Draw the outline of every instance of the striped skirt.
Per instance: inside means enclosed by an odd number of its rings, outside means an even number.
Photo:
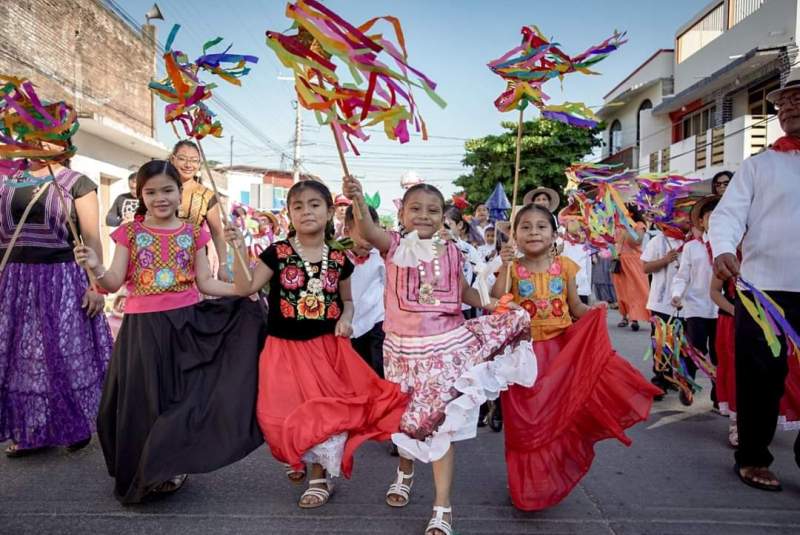
[[[431,336],[413,337],[387,333],[384,345],[384,366],[386,379],[399,384],[402,391],[410,394],[411,400],[401,420],[400,431],[391,437],[405,457],[428,462],[441,458],[448,450],[451,442],[473,438],[476,434],[478,409],[487,399],[495,399],[513,383],[531,387],[536,377],[536,363],[530,340],[530,319],[526,311],[519,310],[500,315],[484,316],[471,320],[448,332]]]

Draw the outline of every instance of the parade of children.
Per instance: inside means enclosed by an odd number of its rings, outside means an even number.
[[[9,0],[0,7],[0,532],[18,535],[55,533],[509,535],[524,533],[703,535],[800,533],[800,63],[800,0],[721,0],[690,7],[691,0],[647,4],[614,0],[601,8],[573,0],[548,7],[542,3],[285,1],[224,3],[129,0]]]

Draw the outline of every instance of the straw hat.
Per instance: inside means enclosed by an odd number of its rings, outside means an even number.
[[[696,202],[692,208],[690,215],[691,222],[693,226],[699,228],[701,220],[700,214],[703,207],[710,203],[717,204],[722,196],[716,195],[709,195],[704,197],[703,197]]]
[[[523,198],[523,206],[532,203],[534,198],[539,194],[543,193],[547,195],[550,201],[549,207],[548,207],[551,212],[555,212],[560,204],[560,195],[554,190],[547,187],[538,187],[528,192],[527,192]]]
[[[790,72],[785,82],[781,86],[780,88],[772,91],[766,95],[766,100],[774,104],[776,101],[784,91],[795,89],[800,89],[800,69],[795,69]]]

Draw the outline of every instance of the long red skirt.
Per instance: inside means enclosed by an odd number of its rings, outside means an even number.
[[[612,349],[607,331],[605,310],[593,310],[555,339],[533,343],[539,370],[537,382],[529,388],[512,385],[502,396],[509,487],[513,504],[521,510],[540,510],[554,505],[566,497],[589,469],[594,457],[594,443],[607,438],[616,438],[627,446],[632,443],[623,430],[647,418],[655,395],[662,393]]]
[[[366,440],[387,440],[398,431],[401,417],[409,400],[396,384],[380,379],[354,350],[349,339],[330,334],[304,341],[298,341],[269,337],[260,358],[257,409],[258,422],[274,457],[296,469],[303,468],[302,457],[306,452],[337,435],[347,433],[341,463],[341,471],[346,478],[351,476],[354,451]]]
[[[728,415],[734,420],[736,416],[736,384],[735,361],[735,319],[730,316],[720,314],[717,325],[716,341],[716,349],[718,361],[716,391],[721,412]],[[780,404],[779,419],[779,428],[789,431],[800,429],[800,364],[798,360],[798,356],[790,352],[787,358],[789,370],[784,385],[785,390]]]

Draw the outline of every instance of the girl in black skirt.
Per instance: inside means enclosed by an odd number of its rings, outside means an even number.
[[[115,346],[104,388],[98,419],[98,433],[110,475],[115,478],[115,496],[124,504],[139,503],[147,494],[178,491],[188,474],[212,471],[243,458],[263,442],[255,416],[258,356],[265,337],[265,326],[258,305],[246,298],[235,298],[233,285],[213,280],[204,247],[211,238],[205,229],[177,219],[176,212],[181,200],[181,182],[177,170],[168,161],[152,161],[141,167],[136,177],[139,206],[135,220],[120,227],[111,235],[117,245],[111,267],[106,270],[92,249],[79,245],[75,250],[77,260],[92,270],[101,286],[113,293],[126,283],[128,293],[124,318]],[[201,302],[199,293],[228,298]]]

